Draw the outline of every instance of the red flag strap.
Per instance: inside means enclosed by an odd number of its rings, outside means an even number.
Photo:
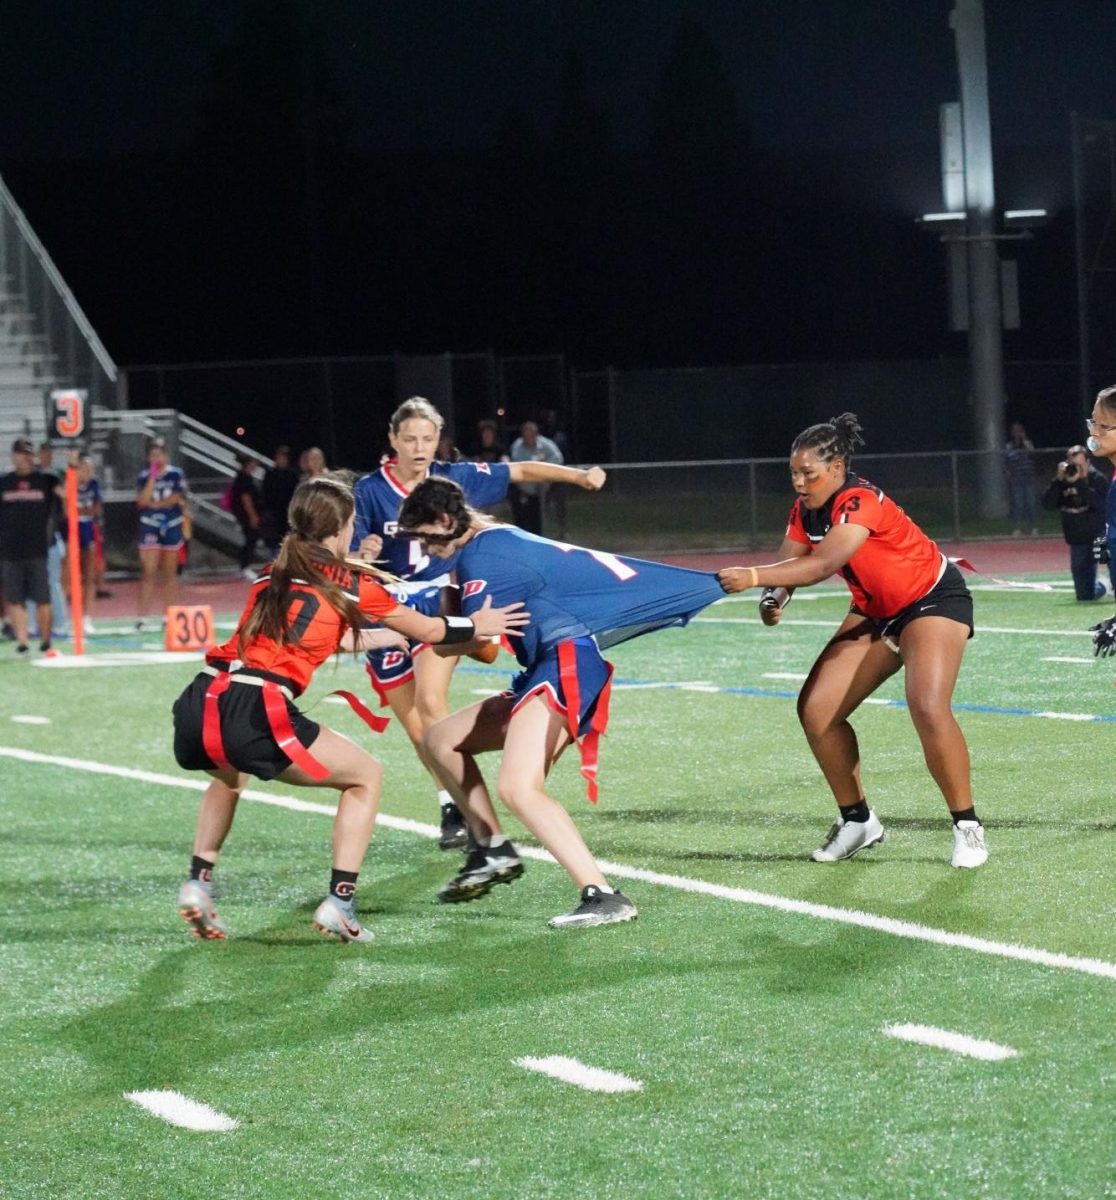
[[[319,782],[329,776],[329,770],[318,761],[298,739],[292,727],[285,699],[278,685],[268,681],[262,688],[265,709],[271,731],[281,751],[298,767],[313,779]]]
[[[218,706],[218,698],[230,687],[231,679],[227,673],[217,673],[205,693],[203,712],[202,739],[205,753],[219,770],[233,770],[232,765],[226,757],[223,743]]]
[[[589,729],[582,739],[580,735],[580,688],[577,668],[576,647],[573,642],[562,642],[558,646],[559,677],[566,704],[567,728],[574,743],[578,746],[581,759],[581,775],[586,781],[588,802],[597,803],[599,794],[598,784],[599,742],[608,725],[613,668],[606,660],[607,675],[606,682],[599,695]]]
[[[965,557],[949,557],[948,561],[973,574],[979,575],[993,583],[1007,588],[1050,592],[1054,590],[1050,584],[1040,582],[1014,581],[1003,579],[980,571]]]

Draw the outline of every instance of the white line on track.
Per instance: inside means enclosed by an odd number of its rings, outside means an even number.
[[[124,1093],[124,1097],[154,1115],[172,1125],[196,1131],[209,1132],[222,1132],[234,1130],[240,1125],[237,1120],[202,1103],[173,1090],[154,1090]]]
[[[52,722],[50,718],[43,716],[27,714],[13,714],[10,719],[15,723],[40,726],[44,725],[48,725]]]
[[[806,672],[764,672],[761,678],[803,682],[807,677]]]
[[[946,1050],[965,1056],[988,1061],[998,1061],[1018,1057],[1020,1052],[1010,1047],[964,1034],[935,1027],[913,1024],[892,1024],[883,1026],[881,1031],[888,1037]]]
[[[575,1059],[555,1055],[542,1058],[522,1057],[514,1060],[515,1064],[525,1069],[538,1072],[590,1091],[615,1093],[641,1091],[644,1086],[642,1082],[621,1074],[586,1065]]]
[[[992,940],[921,925],[917,923],[704,881],[699,879],[662,873],[618,863],[603,861],[598,863],[604,874],[686,892],[862,928],[896,937],[967,950],[977,953],[1116,980],[1116,963]],[[20,748],[0,746],[0,757],[198,792],[204,791],[209,781],[54,755],[48,755]],[[246,788],[241,798],[289,810],[335,816],[336,807]],[[440,829],[434,825],[381,813],[377,819],[379,825],[433,839],[440,836]],[[520,857],[551,863],[555,862],[545,850],[519,846]]]

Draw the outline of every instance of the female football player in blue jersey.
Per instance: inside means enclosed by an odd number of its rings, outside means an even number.
[[[612,890],[565,808],[543,790],[548,772],[567,745],[578,743],[590,799],[595,801],[598,740],[607,724],[611,671],[600,650],[655,629],[681,624],[723,594],[714,575],[557,543],[493,521],[470,507],[462,490],[452,480],[431,478],[416,487],[399,512],[399,532],[412,536],[421,552],[444,562],[454,561],[465,615],[478,610],[489,598],[494,605],[522,600],[532,616],[513,647],[522,669],[509,692],[483,700],[435,723],[424,736],[426,755],[467,820],[473,844],[462,871],[439,891],[439,900],[452,903],[474,899],[522,874],[522,861],[502,831],[475,757],[485,751],[504,750],[497,783],[499,797],[570,875],[582,894],[577,908],[548,922],[556,929],[630,921],[637,913],[631,900]]]
[[[449,478],[460,486],[469,504],[480,509],[503,501],[512,482],[555,483],[597,492],[607,479],[601,467],[581,469],[539,462],[502,463],[437,461],[436,452],[444,422],[438,410],[424,398],[414,397],[402,404],[390,418],[389,440],[396,457],[358,480],[355,490],[357,520],[352,550],[369,560],[374,560],[407,583],[401,592],[408,604],[431,616],[440,612],[444,587],[449,584],[453,563],[426,555],[415,540],[396,536],[400,507],[417,485],[429,477]],[[421,744],[425,729],[448,714],[448,688],[456,660],[436,657],[424,644],[412,641],[405,647],[386,647],[367,655],[367,667],[374,690],[390,706],[432,775]],[[442,830],[440,845],[445,850],[465,846],[467,838],[464,822],[448,792],[439,789]]]
[[[137,477],[137,506],[139,510],[139,554],[142,571],[140,585],[136,629],[142,631],[149,611],[156,578],[161,580],[164,608],[175,603],[177,598],[177,570],[179,550],[184,540],[183,522],[186,486],[184,474],[180,468],[169,464],[165,439],[157,436],[148,445],[148,465]]]

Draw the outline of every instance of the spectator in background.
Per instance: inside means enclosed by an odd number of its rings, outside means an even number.
[[[315,478],[325,473],[327,468],[324,452],[319,447],[311,447],[304,452],[300,460],[303,469],[302,481]]]
[[[139,552],[141,571],[136,632],[144,632],[156,578],[161,580],[164,609],[177,601],[177,571],[180,547],[184,541],[184,508],[186,501],[186,485],[183,470],[168,463],[166,439],[155,436],[148,446],[148,465],[137,477],[137,505],[139,512]]]
[[[300,480],[298,473],[290,464],[290,447],[281,444],[275,451],[273,467],[265,471],[261,487],[263,511],[261,533],[270,554],[274,557],[278,552],[279,545],[288,530],[288,507]]]
[[[451,434],[443,430],[439,438],[435,453],[436,460],[442,462],[459,462],[462,457],[455,444]]]
[[[29,601],[35,603],[40,637],[40,651],[46,655],[52,654],[51,640],[52,618],[50,590],[47,571],[47,556],[53,532],[54,513],[61,491],[57,477],[36,467],[32,442],[25,438],[17,438],[12,445],[11,457],[14,469],[0,479],[0,577],[19,656],[27,658],[29,625],[27,607]]]
[[[1094,541],[1104,533],[1108,479],[1089,462],[1088,452],[1083,445],[1073,445],[1067,450],[1065,460],[1059,463],[1055,474],[1042,497],[1043,508],[1060,510],[1064,537],[1070,552],[1070,564],[1076,599],[1083,602],[1101,598],[1107,592],[1104,583],[1097,579],[1093,549]]]
[[[62,579],[63,563],[66,551],[65,480],[64,472],[55,469],[53,461],[53,446],[48,442],[42,442],[39,448],[38,465],[40,470],[54,477],[59,487],[53,506],[47,564],[54,628],[49,634],[60,638],[69,636],[69,610]],[[40,636],[41,630],[35,629],[32,621],[33,636]]]
[[[521,427],[521,435],[513,444],[511,450],[512,463],[542,462],[560,466],[564,463],[563,455],[553,441],[540,435],[538,425],[533,421],[526,421]],[[515,523],[524,530],[538,535],[542,534],[542,506],[547,487],[546,483],[531,483],[519,482],[510,490]]]
[[[552,535],[562,542],[567,538],[567,491],[561,488],[546,489],[544,500],[545,515],[548,526],[552,522]],[[553,409],[540,410],[538,423],[541,437],[548,438],[556,445],[565,463],[570,463],[574,458],[571,439],[559,426],[557,412]]]
[[[240,557],[241,574],[245,579],[254,580],[257,574],[251,567],[260,533],[263,504],[262,494],[255,478],[259,463],[250,455],[242,455],[237,457],[241,467],[231,486],[232,512],[240,527],[243,539]]]
[[[1034,447],[1022,422],[1013,422],[1010,427],[1009,438],[1004,450],[1004,469],[1008,479],[1010,512],[1015,537],[1021,536],[1024,527],[1029,528],[1032,535],[1037,535],[1036,521]]]
[[[469,453],[470,461],[492,463],[509,461],[507,447],[500,441],[497,423],[491,419],[485,418],[477,422],[477,439]]]

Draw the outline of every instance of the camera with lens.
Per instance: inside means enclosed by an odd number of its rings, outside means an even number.
[[[1081,473],[1081,469],[1077,463],[1070,461],[1065,461],[1059,464],[1060,472],[1067,481],[1072,481],[1077,479]]]

